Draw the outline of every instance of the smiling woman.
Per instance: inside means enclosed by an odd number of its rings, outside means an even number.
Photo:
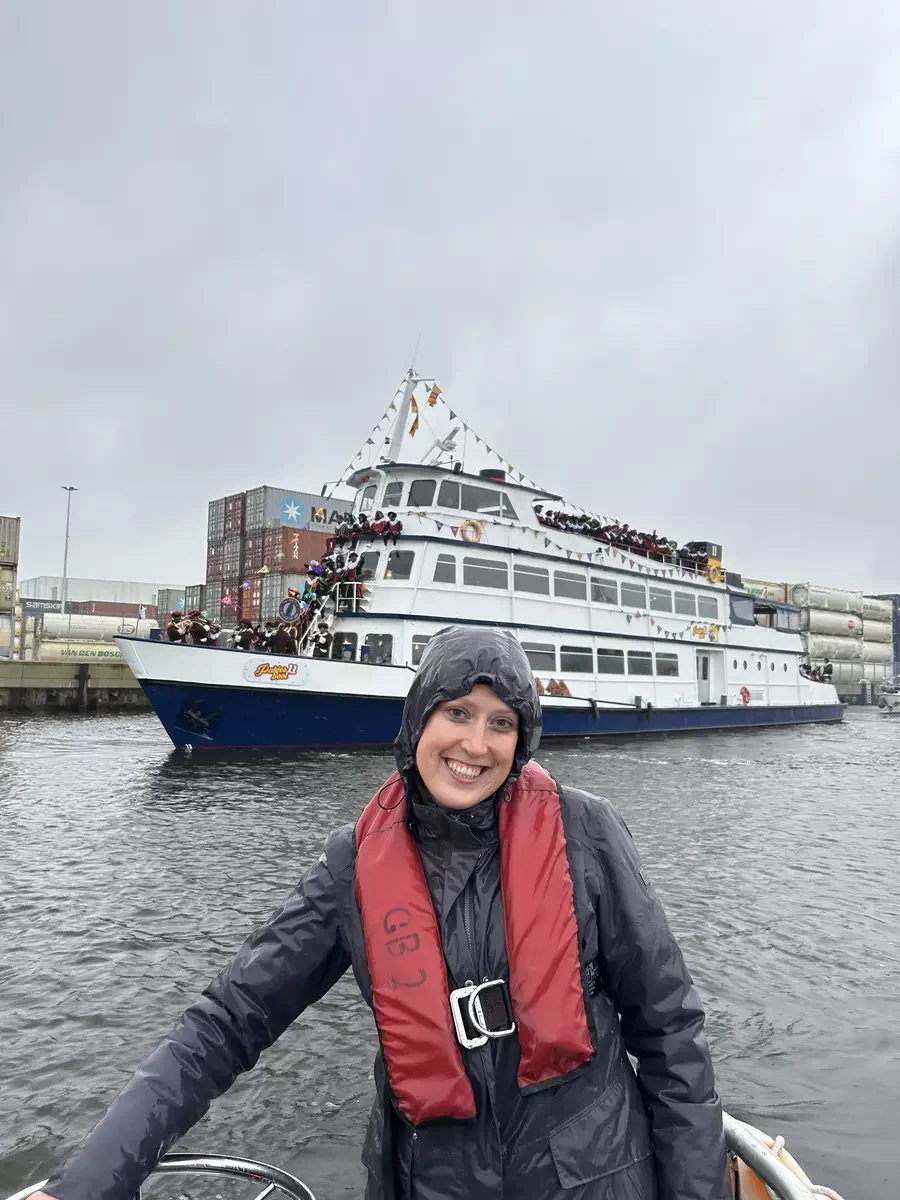
[[[450,627],[431,637],[409,690],[395,747],[396,770],[375,793],[356,823],[337,830],[280,911],[251,937],[136,1074],[95,1130],[45,1186],[59,1200],[112,1200],[133,1195],[167,1148],[202,1116],[208,1105],[351,966],[377,1023],[381,1052],[375,1064],[376,1095],[363,1158],[368,1170],[367,1200],[496,1200],[505,1195],[525,1199],[720,1200],[726,1193],[723,1123],[703,1028],[705,1016],[679,950],[623,821],[607,801],[559,784],[533,760],[541,735],[541,709],[531,666],[517,638],[501,628]],[[640,1085],[628,1060],[639,1061]]]

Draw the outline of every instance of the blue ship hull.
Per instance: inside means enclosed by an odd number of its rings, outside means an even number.
[[[191,745],[195,749],[290,749],[387,747],[392,744],[400,725],[403,701],[397,698],[204,686],[200,684],[141,681],[147,696],[175,746]],[[840,722],[845,707],[834,705],[661,708],[602,708],[596,710],[545,708],[543,741],[640,734],[752,728]]]

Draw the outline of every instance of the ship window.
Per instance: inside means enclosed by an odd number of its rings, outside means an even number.
[[[360,653],[360,661],[384,665],[390,664],[392,659],[392,647],[393,639],[392,635],[378,633],[366,634],[364,644]]]
[[[373,507],[375,495],[377,490],[376,485],[369,485],[363,492],[360,505],[361,510],[371,509]]]
[[[773,672],[775,671],[775,663],[771,661],[770,666],[770,671]]]
[[[747,669],[747,660],[743,660],[742,667],[745,672]]]
[[[784,672],[787,672],[788,668],[788,666],[787,662],[784,662],[783,667]]]
[[[569,646],[563,645],[560,649],[560,671],[564,673],[569,672],[593,673],[593,654],[590,647],[578,646]]]
[[[489,587],[504,590],[509,590],[508,566],[506,560],[499,560],[463,557],[463,582],[465,586]]]
[[[502,511],[501,506],[501,494],[495,490],[481,487],[476,485],[461,484],[461,508],[465,511],[500,517]]]
[[[546,644],[523,642],[522,645],[533,671],[556,671],[556,648],[551,644]]]
[[[438,499],[437,503],[439,507],[457,510],[460,508],[460,486],[458,482],[454,481],[444,480],[441,484],[438,495]]]
[[[656,672],[658,676],[667,677],[677,677],[679,674],[679,660],[677,654],[669,653],[657,653],[656,658]]]
[[[701,617],[709,617],[716,618],[718,615],[718,602],[716,597],[704,595],[698,596],[698,615]]]
[[[591,577],[591,598],[593,602],[614,605],[618,603],[618,586],[615,581],[603,579],[595,577]]]
[[[357,580],[370,580],[374,578],[377,572],[380,558],[380,552],[376,551],[367,551],[360,556],[357,566]]]
[[[334,636],[332,647],[332,658],[347,661],[354,661],[356,657],[357,645],[357,633],[338,632]]]
[[[674,595],[675,613],[695,617],[697,613],[696,596],[692,593],[688,593],[676,591]]]
[[[549,575],[549,570],[529,564],[518,564],[514,565],[513,575],[515,591],[546,595],[550,594]]]
[[[624,651],[601,647],[597,651],[597,664],[598,674],[624,674]]]
[[[763,667],[763,663],[760,659],[757,663],[757,667],[758,671],[761,671]]]
[[[650,608],[655,611],[666,612],[672,612],[672,593],[667,589],[650,586]]]
[[[563,597],[583,600],[587,599],[586,584],[586,578],[584,574],[576,574],[569,571],[554,571],[554,594],[558,597]]]
[[[433,502],[436,484],[433,479],[413,480],[410,488],[407,503],[409,507],[415,508],[425,506],[430,506]]]
[[[431,635],[414,634],[412,638],[412,665],[418,667],[425,647],[431,639]]]
[[[518,520],[516,511],[512,505],[510,500],[506,493],[501,493],[502,507],[502,514],[505,519]]]
[[[624,607],[631,607],[640,608],[645,606],[647,601],[646,590],[645,586],[642,584],[622,582],[621,587],[621,602]]]
[[[653,672],[653,656],[651,652],[647,651],[628,651],[628,674],[633,675],[652,676]]]
[[[404,551],[394,550],[389,553],[384,578],[394,580],[408,580],[411,576],[414,557],[414,551]]]
[[[733,668],[737,670],[738,664],[738,660],[734,658],[733,663]]]
[[[456,559],[454,555],[450,554],[439,554],[434,568],[433,581],[443,583],[452,584],[456,584]]]
[[[399,504],[401,499],[404,485],[403,480],[392,480],[386,485],[381,506],[385,509],[393,508]]]

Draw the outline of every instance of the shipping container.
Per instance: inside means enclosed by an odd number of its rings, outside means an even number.
[[[214,580],[207,582],[205,592],[206,611],[210,620],[220,624],[221,621],[221,606],[222,584],[221,580]]]
[[[209,501],[208,510],[208,527],[207,538],[209,542],[220,541],[224,538],[225,510],[226,498]]]
[[[19,550],[21,518],[17,517],[0,516],[0,566],[7,567],[16,567],[19,560]]]
[[[126,618],[135,618],[139,617],[153,619],[156,615],[156,605],[127,604],[110,601],[91,601],[74,601],[71,606],[66,605],[74,613],[85,615],[110,616]]]
[[[203,611],[205,605],[205,584],[198,584],[186,587],[185,592],[185,610],[190,611],[196,609]]]
[[[66,640],[61,641],[42,641],[35,651],[35,660],[43,662],[63,661],[74,662],[93,661],[112,662],[123,661],[114,642],[72,642],[67,646]]]
[[[257,570],[263,566],[265,537],[264,531],[261,529],[255,532],[245,532],[241,554],[242,570],[244,576]]]
[[[240,578],[224,579],[222,583],[220,616],[219,620],[223,624],[235,624],[239,617],[240,593]]]
[[[207,542],[206,577],[206,582],[222,578],[224,571],[224,538]]]
[[[326,551],[329,534],[281,527],[265,531],[263,565],[267,568],[269,573],[286,573],[306,572],[308,562],[322,558]]]
[[[262,619],[269,620],[277,617],[280,604],[287,596],[288,588],[302,590],[307,578],[306,574],[288,573],[277,573],[264,576],[262,582],[260,615]]]
[[[743,576],[742,585],[744,589],[761,598],[779,602],[787,602],[788,585],[784,583],[750,578]]]
[[[185,605],[185,588],[176,589],[164,588],[157,591],[157,598],[156,611],[161,625],[166,623],[172,611],[184,611]]]
[[[244,533],[244,513],[245,493],[237,493],[225,498],[225,511],[223,532],[226,539],[237,536],[239,539]]]
[[[241,550],[241,537],[230,537],[225,539],[222,564],[222,578],[232,578],[240,574],[242,557]]]
[[[863,616],[863,600],[862,593],[849,592],[805,583],[791,585],[790,603],[804,607],[824,609],[834,612],[846,612]]]

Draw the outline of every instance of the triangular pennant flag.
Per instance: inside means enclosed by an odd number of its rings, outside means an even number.
[[[577,552],[577,558],[580,562],[583,558],[583,556],[582,552]]]
[[[394,401],[392,400],[388,408],[388,411],[396,411],[396,406]]]
[[[455,412],[451,409],[449,411],[449,415],[451,420],[455,420],[456,416]]]
[[[629,559],[629,566],[634,569],[635,563],[633,559]]]
[[[633,618],[631,614],[626,614],[626,618],[628,623],[630,624],[631,623]]]
[[[428,396],[427,401],[429,406],[434,407],[437,403],[438,398],[441,393],[441,389],[435,384],[434,384]]]
[[[371,437],[369,438],[368,438],[365,444],[368,445],[374,445],[374,441]]]
[[[418,431],[419,425],[419,417],[417,413],[413,422],[412,426],[410,427],[409,434],[410,437],[414,437]]]
[[[572,551],[570,549],[566,549],[566,554],[568,559],[571,559],[572,555]]]
[[[416,401],[415,396],[411,396],[410,399],[411,410],[417,414],[418,412],[418,406]]]
[[[549,537],[544,537],[544,546],[545,548],[549,547],[551,543],[551,539],[547,538]]]
[[[439,521],[435,520],[435,524],[439,532],[443,527],[443,523]]]
[[[469,426],[464,423],[463,424],[463,429],[466,434],[469,430]]]
[[[614,559],[618,557],[617,551],[614,549],[612,549],[611,554]]]
[[[670,634],[671,633],[667,630],[665,631],[664,632],[664,636],[667,638],[669,638]]]
[[[453,536],[456,537],[459,531],[460,526],[450,526],[451,530]]]
[[[662,632],[662,626],[658,624],[657,623],[656,628],[657,632]]]

